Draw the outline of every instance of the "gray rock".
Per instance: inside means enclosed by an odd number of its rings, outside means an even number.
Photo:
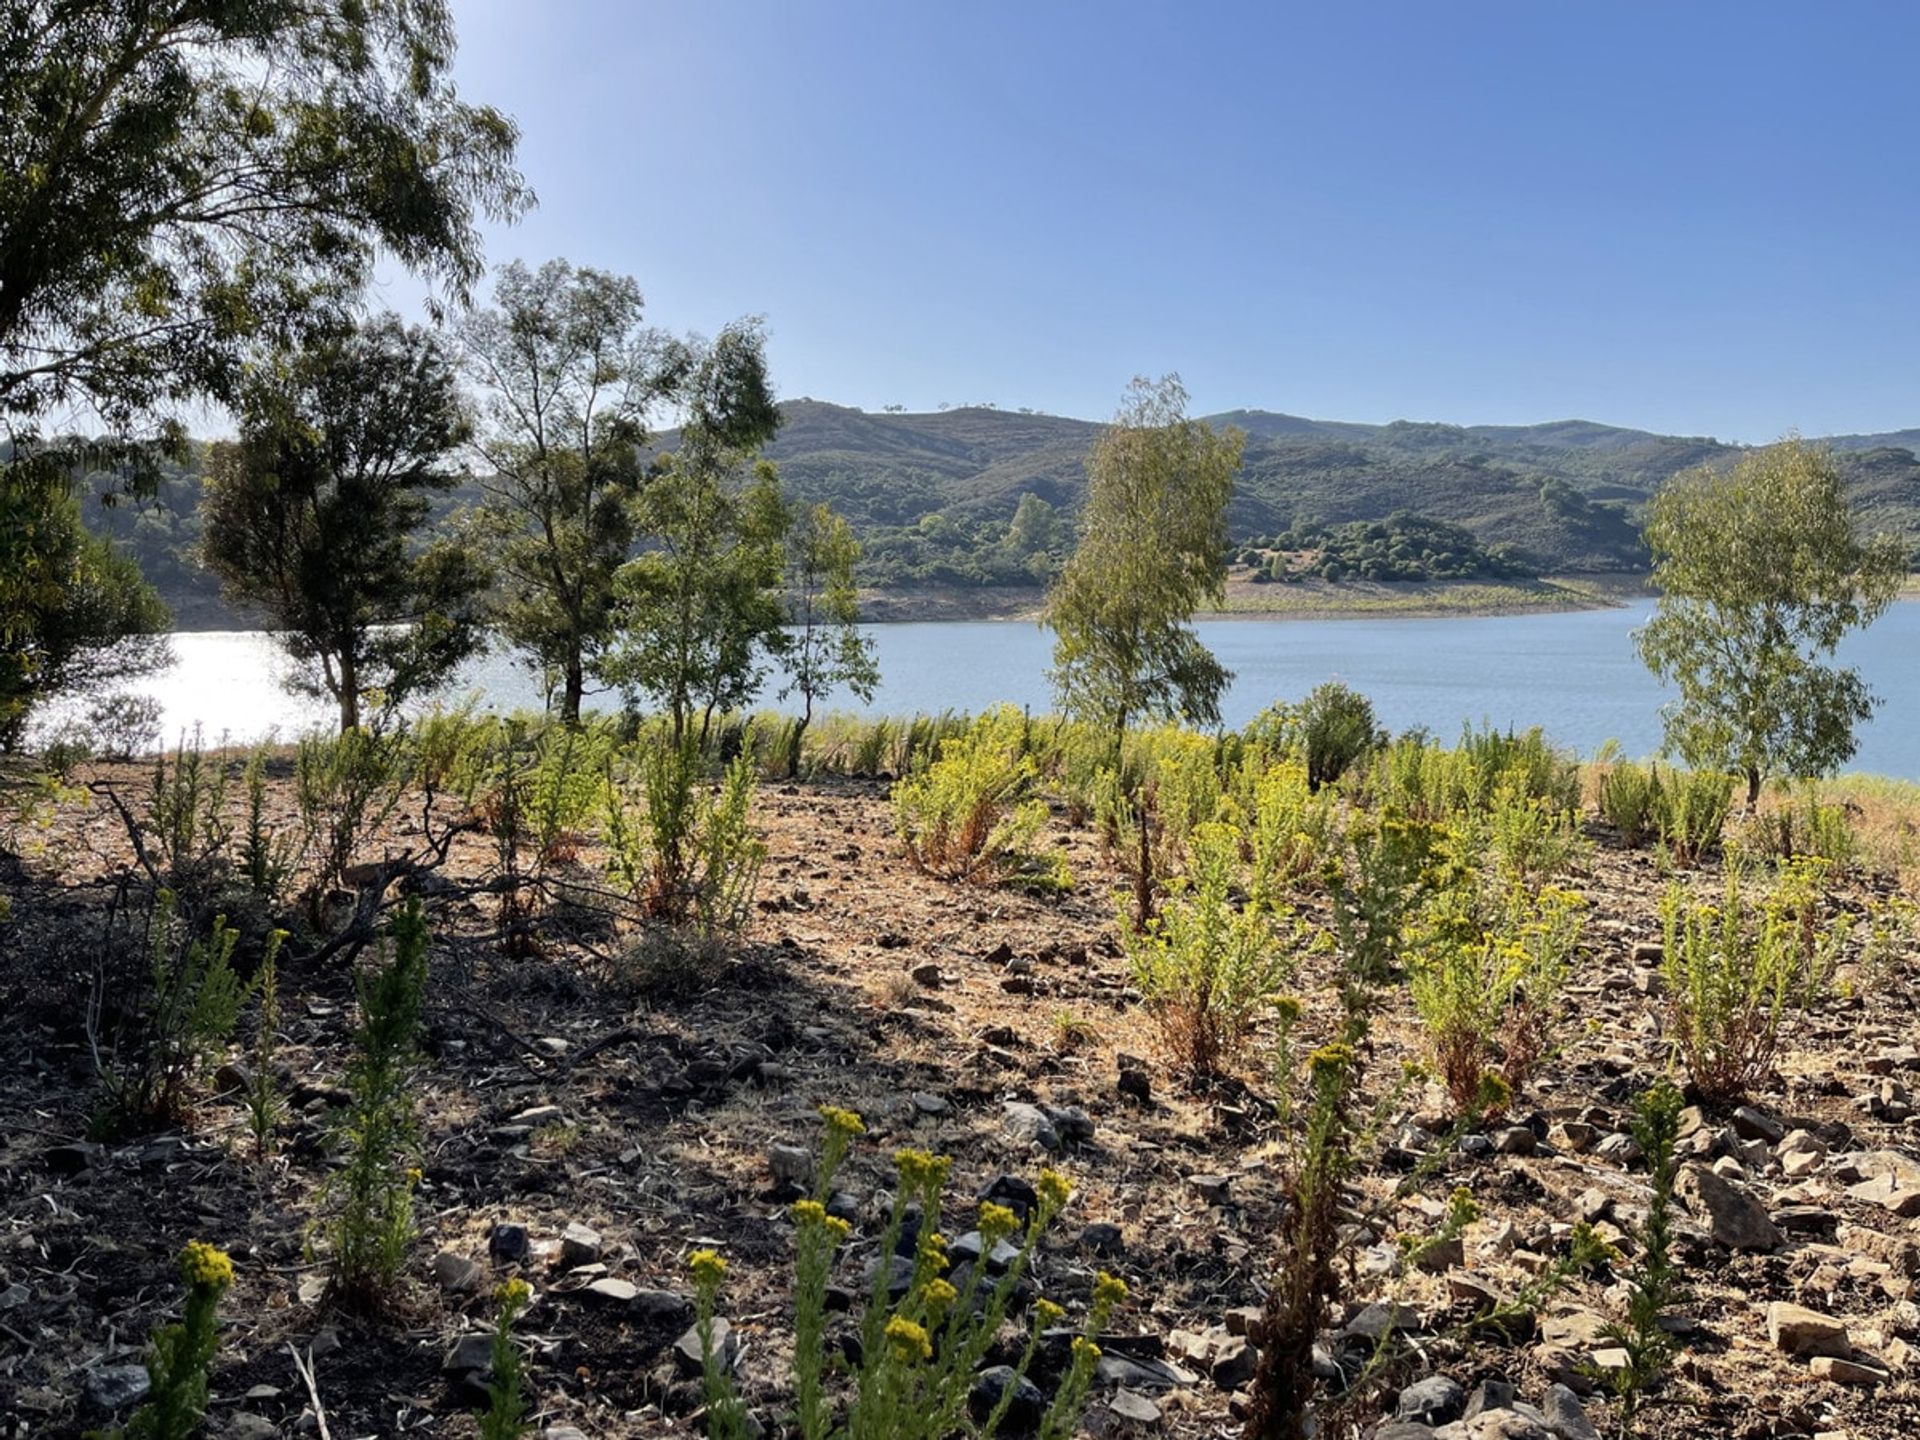
[[[568,1222],[562,1233],[559,1260],[561,1268],[570,1269],[600,1262],[604,1247],[603,1237],[596,1230],[578,1221]]]
[[[1469,1396],[1462,1418],[1471,1419],[1486,1411],[1511,1408],[1518,1396],[1514,1385],[1502,1380],[1490,1379],[1477,1384]]]
[[[1491,1138],[1495,1151],[1502,1154],[1526,1156],[1534,1153],[1537,1145],[1536,1138],[1530,1129],[1520,1124],[1501,1128]]]
[[[691,1318],[695,1306],[690,1298],[667,1290],[642,1288],[636,1291],[628,1307],[632,1314],[643,1321],[663,1325],[681,1324]]]
[[[1550,1386],[1544,1398],[1543,1409],[1548,1426],[1560,1440],[1600,1440],[1599,1432],[1586,1414],[1579,1398],[1573,1391],[1564,1385],[1555,1384]]]
[[[510,1262],[523,1261],[529,1254],[529,1239],[526,1227],[521,1224],[504,1222],[495,1225],[489,1235],[488,1247],[490,1258],[500,1262]]]
[[[1373,1432],[1374,1440],[1431,1440],[1435,1433],[1431,1427],[1414,1422],[1393,1421],[1385,1424]]]
[[[442,1289],[452,1293],[468,1293],[478,1289],[484,1277],[483,1267],[469,1257],[452,1252],[443,1252],[435,1256],[432,1266],[436,1281]]]
[[[1080,1237],[1080,1245],[1094,1255],[1102,1257],[1115,1257],[1123,1254],[1125,1249],[1124,1236],[1120,1226],[1109,1222],[1096,1222],[1084,1227]]]
[[[1553,1433],[1543,1422],[1515,1409],[1488,1410],[1475,1417],[1450,1423],[1433,1431],[1434,1440],[1555,1440]]]
[[[1086,1110],[1079,1106],[1047,1106],[1045,1113],[1063,1140],[1075,1144],[1092,1142],[1096,1134],[1096,1124]]]
[[[791,1184],[804,1187],[812,1182],[815,1162],[813,1154],[808,1148],[792,1145],[774,1144],[768,1150],[768,1167],[775,1184]]]
[[[917,984],[925,988],[932,989],[940,988],[945,978],[938,963],[929,961],[914,965],[909,972],[910,978]]]
[[[1041,1107],[1024,1102],[1008,1101],[1004,1107],[1003,1124],[1008,1135],[1017,1142],[1036,1146],[1049,1151],[1058,1151],[1061,1147],[1061,1137],[1053,1121]]]
[[[1396,1418],[1432,1425],[1441,1425],[1459,1418],[1464,1412],[1467,1400],[1466,1392],[1455,1380],[1443,1375],[1428,1377],[1404,1388],[1399,1395],[1395,1412]]]
[[[1156,1392],[1194,1385],[1199,1377],[1181,1367],[1147,1356],[1125,1356],[1109,1350],[1103,1353],[1096,1366],[1095,1382],[1104,1387],[1122,1387]]]
[[[1147,1397],[1123,1388],[1115,1392],[1108,1402],[1109,1409],[1121,1419],[1138,1424],[1147,1425],[1157,1424],[1163,1416],[1160,1407]]]
[[[279,1434],[278,1427],[269,1419],[253,1412],[239,1411],[230,1417],[223,1433],[227,1440],[274,1440]]]
[[[638,1289],[630,1282],[616,1278],[603,1278],[592,1281],[586,1288],[585,1293],[598,1299],[618,1305],[630,1304],[638,1297]]]
[[[1785,1302],[1775,1302],[1769,1305],[1767,1313],[1767,1331],[1771,1342],[1784,1353],[1805,1356],[1851,1357],[1852,1347],[1847,1327],[1842,1321],[1801,1306]]]
[[[1009,1386],[1013,1386],[1013,1396],[1005,1415],[1005,1428],[1016,1433],[1030,1432],[1038,1426],[1047,1405],[1047,1397],[1035,1384],[1017,1374],[1012,1366],[1000,1365],[983,1370],[976,1378],[969,1392],[969,1410],[976,1422],[984,1422],[1001,1402]]]
[[[687,1377],[703,1376],[705,1362],[700,1328],[697,1323],[685,1331],[673,1345],[675,1364]],[[711,1322],[711,1345],[724,1370],[732,1370],[739,1360],[740,1344],[729,1322],[723,1317],[715,1316]]]
[[[1192,1174],[1187,1177],[1188,1182],[1209,1205],[1223,1205],[1229,1202],[1234,1176],[1226,1173],[1205,1172]]]
[[[1743,1105],[1735,1110],[1731,1117],[1732,1126],[1737,1135],[1744,1140],[1759,1140],[1776,1145],[1787,1135],[1786,1127],[1779,1121],[1752,1107]]]
[[[1783,1236],[1762,1205],[1743,1190],[1703,1165],[1691,1164],[1683,1168],[1676,1189],[1698,1219],[1704,1221],[1712,1241],[1730,1249],[1770,1251],[1782,1244]]]
[[[106,1153],[103,1146],[88,1141],[54,1146],[45,1152],[44,1159],[48,1169],[57,1175],[73,1175],[102,1164]]]
[[[490,1372],[491,1367],[491,1355],[492,1337],[483,1331],[460,1336],[448,1350],[443,1360],[442,1373],[455,1375]]]
[[[1211,1379],[1216,1386],[1223,1390],[1235,1390],[1252,1379],[1258,1364],[1258,1351],[1242,1337],[1229,1337],[1217,1346],[1210,1370]]]
[[[106,1413],[116,1412],[145,1398],[152,1386],[146,1367],[137,1363],[99,1367],[88,1374],[83,1387],[86,1401],[95,1410]]]

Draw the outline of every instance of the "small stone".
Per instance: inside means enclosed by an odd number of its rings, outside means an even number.
[[[1899,1177],[1895,1174],[1883,1173],[1848,1188],[1847,1193],[1850,1198],[1881,1206],[1900,1218],[1913,1218],[1920,1215],[1920,1189],[1902,1188]]]
[[[460,1375],[491,1371],[492,1337],[483,1331],[460,1336],[450,1348],[443,1359],[442,1370],[445,1374]]]
[[[1046,1112],[1036,1105],[1017,1101],[1007,1101],[1004,1106],[1003,1125],[1010,1137],[1019,1143],[1036,1146],[1049,1151],[1058,1151],[1061,1146],[1060,1134]]]
[[[1244,1338],[1230,1337],[1218,1345],[1209,1373],[1214,1384],[1222,1390],[1237,1389],[1252,1379],[1258,1364],[1258,1352]]]
[[[1108,1222],[1095,1222],[1085,1227],[1081,1233],[1080,1245],[1094,1255],[1109,1258],[1116,1257],[1124,1253],[1125,1246],[1123,1233],[1119,1225]]]
[[[562,1122],[565,1114],[558,1105],[544,1104],[527,1108],[509,1118],[511,1123],[533,1127]]]
[[[231,1416],[223,1433],[226,1440],[273,1440],[281,1433],[271,1420],[254,1412],[238,1411]]]
[[[561,1269],[570,1269],[599,1262],[603,1252],[603,1240],[599,1232],[580,1222],[574,1221],[568,1223],[562,1233],[559,1258]]]
[[[1538,1143],[1532,1131],[1525,1126],[1515,1125],[1502,1128],[1491,1137],[1495,1151],[1500,1154],[1525,1156],[1534,1154]]]
[[[1001,1365],[983,1370],[976,1378],[969,1393],[969,1410],[976,1421],[983,1422],[1000,1404],[1009,1386],[1013,1386],[1013,1397],[1004,1416],[1007,1427],[1015,1432],[1030,1432],[1038,1426],[1046,1408],[1047,1397],[1033,1382],[1019,1376],[1011,1366]]]
[[[1710,1236],[1716,1243],[1732,1249],[1770,1251],[1781,1245],[1783,1237],[1759,1202],[1731,1182],[1703,1166],[1691,1163],[1682,1170],[1676,1189],[1697,1216],[1705,1222]]]
[[[1890,1377],[1886,1371],[1845,1358],[1821,1355],[1812,1359],[1809,1368],[1811,1374],[1818,1378],[1849,1385],[1876,1385],[1886,1382]]]
[[[1231,1174],[1204,1172],[1188,1175],[1187,1181],[1209,1205],[1224,1205],[1229,1203],[1231,1188],[1234,1178]]]
[[[499,1262],[511,1262],[524,1261],[530,1252],[529,1240],[527,1228],[523,1224],[503,1222],[495,1225],[489,1235],[488,1248],[490,1257]]]
[[[1739,1137],[1746,1140],[1761,1140],[1771,1144],[1778,1144],[1788,1132],[1782,1123],[1751,1106],[1744,1105],[1737,1108],[1731,1116],[1732,1127]]]
[[[44,1159],[48,1169],[58,1175],[74,1175],[104,1162],[106,1152],[103,1146],[89,1142],[76,1142],[54,1146],[45,1152]]]
[[[690,1377],[704,1375],[705,1361],[700,1329],[697,1324],[688,1328],[674,1344],[674,1359],[681,1372]],[[715,1316],[711,1322],[711,1344],[723,1370],[731,1371],[738,1361],[740,1345],[729,1322],[723,1317]]]
[[[1767,1309],[1767,1326],[1770,1342],[1786,1353],[1805,1356],[1850,1357],[1852,1349],[1846,1325],[1841,1321],[1804,1307],[1786,1302],[1773,1302]]]
[[[1152,1089],[1150,1076],[1144,1069],[1121,1069],[1118,1076],[1117,1089],[1119,1094],[1143,1105],[1150,1104]]]
[[[920,1091],[912,1094],[911,1101],[915,1110],[922,1115],[930,1117],[940,1117],[949,1114],[952,1109],[951,1103],[943,1097],[929,1092]]]
[[[999,1204],[1013,1211],[1024,1225],[1038,1204],[1038,1194],[1031,1182],[1020,1176],[1001,1173],[978,1190],[976,1197],[979,1201]]]
[[[943,984],[944,976],[939,963],[928,961],[913,966],[908,973],[914,983],[928,989],[937,989]]]
[[[1160,1407],[1147,1397],[1127,1389],[1118,1389],[1108,1401],[1109,1409],[1121,1419],[1142,1425],[1153,1425],[1160,1421],[1162,1414]]]
[[[814,1170],[814,1155],[805,1147],[775,1143],[768,1150],[768,1168],[776,1184],[789,1184],[804,1187],[811,1183]]]
[[[106,1413],[116,1412],[143,1399],[151,1389],[151,1381],[144,1364],[101,1366],[88,1374],[83,1388],[87,1403],[96,1410]]]
[[[1483,1412],[1510,1408],[1518,1397],[1513,1384],[1497,1379],[1489,1379],[1477,1385],[1469,1396],[1462,1418],[1470,1420]]]
[[[565,1424],[547,1427],[541,1431],[541,1440],[587,1440],[586,1435],[576,1427]]]
[[[1079,1106],[1047,1106],[1044,1111],[1064,1141],[1074,1144],[1083,1144],[1093,1141],[1097,1132],[1096,1123],[1086,1110]]]
[[[484,1275],[483,1268],[469,1257],[451,1252],[443,1252],[435,1256],[432,1266],[436,1281],[442,1289],[452,1293],[466,1293],[479,1289]]]
[[[592,1282],[585,1288],[587,1293],[600,1299],[619,1304],[629,1304],[638,1297],[638,1288],[630,1282],[616,1278],[602,1278]]]
[[[1443,1425],[1463,1415],[1467,1399],[1466,1392],[1455,1380],[1443,1375],[1428,1377],[1404,1388],[1399,1395],[1395,1411],[1396,1419],[1432,1425]]]
[[[216,1093],[223,1095],[250,1091],[252,1087],[252,1076],[250,1068],[241,1060],[228,1060],[220,1065],[214,1073],[213,1084]]]
[[[1567,1386],[1556,1383],[1550,1386],[1544,1398],[1542,1408],[1548,1427],[1561,1440],[1600,1440],[1599,1433],[1586,1413],[1578,1396]]]

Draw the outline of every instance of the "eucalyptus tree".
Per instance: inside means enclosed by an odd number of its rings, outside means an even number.
[[[1186,414],[1186,392],[1176,375],[1157,380],[1135,379],[1114,422],[1097,438],[1087,463],[1089,486],[1078,543],[1050,593],[1043,619],[1057,634],[1050,676],[1062,709],[1110,730],[1117,745],[1130,722],[1147,717],[1180,718],[1197,725],[1218,723],[1220,699],[1231,677],[1193,631],[1190,620],[1202,606],[1224,604],[1227,547],[1226,510],[1245,439],[1236,428],[1219,432]]]
[[[870,702],[880,680],[872,639],[860,630],[855,570],[861,549],[848,521],[823,502],[802,509],[793,517],[785,547],[785,628],[781,662],[786,678],[781,697],[799,696],[803,709],[791,732],[786,763],[789,778],[798,773],[805,733],[811,723],[816,702],[842,686],[864,703]]]
[[[1704,467],[1677,474],[1660,489],[1649,508],[1644,534],[1654,559],[1652,579],[1659,596],[1653,617],[1635,638],[1647,667],[1680,692],[1664,711],[1665,744],[1689,763],[1744,775],[1751,809],[1768,775],[1812,776],[1830,772],[1854,755],[1857,726],[1871,716],[1876,702],[1857,670],[1832,663],[1844,636],[1873,622],[1896,597],[1907,572],[1907,553],[1893,537],[1865,538],[1832,454],[1795,438],[1748,453],[1728,472]]]
[[[321,5],[302,0],[13,0],[0,7],[0,672],[27,677],[9,685],[12,710],[49,683],[53,650],[80,635],[93,651],[158,619],[150,602],[62,610],[56,592],[76,552],[87,583],[107,590],[131,582],[102,551],[79,539],[70,496],[76,474],[113,467],[132,490],[151,482],[155,455],[183,453],[185,433],[163,413],[175,403],[235,398],[244,347],[264,336],[293,344],[314,325],[335,323],[386,254],[428,279],[437,302],[462,301],[482,270],[479,218],[512,219],[532,200],[513,164],[516,127],[498,111],[462,102],[450,79],[456,39],[447,0]],[[107,432],[85,446],[56,432]]]
[[[241,385],[238,440],[214,445],[202,503],[202,553],[230,598],[265,611],[280,642],[299,663],[295,687],[334,699],[342,733],[361,725],[367,696],[374,695],[385,713],[444,682],[479,644],[484,575],[463,545],[423,534],[435,496],[452,489],[459,476],[449,463],[467,439],[468,420],[450,359],[434,333],[386,316],[348,333],[264,359]]]

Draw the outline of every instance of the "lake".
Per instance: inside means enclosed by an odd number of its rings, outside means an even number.
[[[1540,725],[1558,742],[1588,754],[1611,738],[1636,757],[1656,751],[1660,736],[1658,711],[1666,696],[1637,660],[1630,634],[1650,614],[1650,600],[1610,609],[1535,615],[1423,619],[1230,620],[1201,623],[1201,637],[1236,675],[1224,707],[1226,721],[1237,728],[1275,699],[1296,699],[1324,679],[1339,678],[1371,697],[1383,723],[1396,730],[1420,725],[1449,740],[1468,722],[1520,728]],[[1046,710],[1051,635],[1028,622],[891,623],[872,627],[884,685],[868,708],[835,696],[825,707],[898,714],[979,709],[1002,700]],[[249,631],[176,634],[176,665],[139,687],[161,699],[169,738],[198,724],[209,735],[248,741],[330,722],[330,707],[291,695],[279,683],[286,663],[269,636]],[[1920,780],[1920,602],[1906,601],[1842,649],[1886,704],[1865,731],[1853,768]],[[448,694],[477,693],[486,709],[539,709],[542,698],[534,677],[506,655],[491,655],[471,664]]]

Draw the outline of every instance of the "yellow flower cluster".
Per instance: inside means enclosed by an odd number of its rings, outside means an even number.
[[[1036,1183],[1043,1205],[1051,1211],[1063,1209],[1071,1195],[1071,1183],[1061,1174],[1049,1167],[1041,1171]]]
[[[1076,1363],[1083,1363],[1090,1367],[1098,1362],[1102,1355],[1101,1348],[1085,1336],[1075,1336],[1071,1343],[1072,1354]]]
[[[902,1185],[911,1191],[943,1187],[952,1161],[947,1157],[937,1157],[924,1150],[907,1148],[897,1152],[895,1158]]]
[[[829,1130],[847,1138],[864,1134],[866,1130],[863,1120],[857,1113],[847,1109],[823,1104],[818,1110]]]
[[[1035,1300],[1034,1310],[1037,1326],[1042,1330],[1052,1327],[1065,1317],[1066,1312],[1063,1307],[1045,1297]]]
[[[823,1228],[838,1241],[845,1240],[852,1232],[848,1222],[836,1216],[829,1215],[824,1206],[818,1200],[806,1199],[795,1203],[791,1212],[797,1224],[802,1227],[817,1226]]]
[[[1102,1270],[1097,1276],[1094,1291],[1095,1303],[1111,1306],[1121,1303],[1128,1297],[1129,1289],[1124,1281]]]
[[[1283,995],[1274,999],[1274,1009],[1282,1026],[1290,1027],[1299,1021],[1303,1013],[1303,1003],[1297,996]]]
[[[179,1258],[180,1268],[188,1286],[222,1292],[233,1283],[234,1271],[230,1257],[218,1248],[203,1241],[196,1240],[187,1242]]]
[[[1309,1058],[1308,1066],[1311,1077],[1317,1082],[1330,1081],[1336,1079],[1353,1065],[1356,1057],[1352,1048],[1346,1044],[1337,1042],[1322,1047],[1314,1052]]]
[[[896,1357],[904,1361],[924,1361],[931,1358],[932,1350],[930,1338],[925,1328],[917,1323],[896,1315],[889,1320],[885,1328],[885,1335]]]
[[[978,1223],[983,1240],[989,1252],[994,1245],[1010,1236],[1019,1228],[1018,1216],[1009,1208],[994,1202],[987,1201],[981,1203],[978,1210]]]
[[[532,1286],[524,1279],[516,1277],[506,1281],[496,1288],[495,1297],[504,1309],[515,1311],[529,1303],[533,1294]]]
[[[934,1278],[928,1282],[923,1291],[923,1301],[930,1316],[937,1317],[944,1314],[957,1299],[957,1291],[951,1283],[941,1278]]]
[[[689,1267],[697,1283],[707,1286],[717,1287],[724,1279],[727,1269],[727,1261],[710,1248],[694,1251],[689,1258]]]

